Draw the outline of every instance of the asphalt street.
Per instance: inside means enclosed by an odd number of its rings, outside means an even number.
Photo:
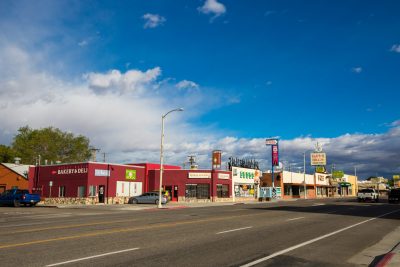
[[[0,266],[357,266],[348,259],[379,242],[382,238],[400,225],[400,205],[389,205],[385,203],[359,203],[350,200],[336,199],[304,200],[288,202],[245,204],[191,208],[156,209],[134,210],[111,207],[77,209],[69,208],[60,209],[39,207],[31,208],[0,207]]]

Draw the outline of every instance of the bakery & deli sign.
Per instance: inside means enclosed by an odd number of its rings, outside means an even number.
[[[73,174],[83,174],[88,173],[88,168],[86,167],[79,167],[81,168],[76,167],[78,168],[73,168],[59,169],[56,171],[52,171],[52,174],[64,175]]]
[[[188,178],[194,179],[198,178],[202,178],[211,179],[211,173],[195,172],[189,172],[188,174]]]

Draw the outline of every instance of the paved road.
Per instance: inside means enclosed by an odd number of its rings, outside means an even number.
[[[113,209],[108,207],[80,209],[34,208],[16,208],[0,207],[0,266],[254,266],[355,266],[348,260],[355,255],[378,242],[386,235],[398,227],[400,220],[400,205],[388,205],[384,203],[361,203],[345,200],[303,200],[292,202],[249,204],[196,208],[133,210]]]

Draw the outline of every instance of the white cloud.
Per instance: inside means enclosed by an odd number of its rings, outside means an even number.
[[[206,14],[214,14],[214,17],[212,18],[215,18],[225,13],[226,13],[226,7],[221,3],[216,0],[206,0],[203,6],[199,7],[198,10],[203,13]]]
[[[224,163],[231,156],[254,158],[259,161],[264,170],[270,167],[270,150],[265,145],[264,138],[240,138],[228,133],[218,131],[213,125],[205,126],[196,126],[188,123],[211,109],[229,101],[214,91],[211,99],[205,87],[192,92],[176,90],[176,85],[170,82],[160,85],[161,69],[157,67],[146,70],[129,70],[124,73],[119,70],[112,70],[105,72],[91,72],[85,75],[85,80],[70,82],[49,73],[35,65],[37,59],[30,54],[16,46],[11,45],[5,46],[0,44],[0,115],[0,143],[9,144],[10,139],[19,127],[26,125],[36,128],[51,126],[58,127],[63,130],[88,136],[92,144],[110,154],[108,160],[116,162],[157,162],[159,158],[159,143],[161,115],[173,108],[184,106],[185,112],[177,112],[168,116],[165,126],[165,163],[181,165],[191,153],[197,155],[200,168],[210,168],[210,154],[213,149],[222,149]],[[301,165],[304,151],[312,149],[317,140],[322,145],[327,154],[329,164],[335,163],[337,168],[351,174],[356,165],[359,173],[363,179],[377,173],[381,175],[390,175],[400,171],[398,163],[398,151],[400,151],[400,122],[396,121],[391,123],[387,132],[379,134],[347,134],[334,138],[323,138],[301,137],[280,141],[280,153],[281,161]],[[309,167],[309,156],[306,163]]]
[[[155,28],[163,24],[166,20],[165,18],[157,14],[152,14],[148,13],[142,16],[143,19],[146,20],[146,21],[143,27],[146,29],[149,28]]]
[[[88,41],[87,40],[83,40],[79,42],[78,45],[78,46],[83,47],[88,45]]]
[[[93,89],[97,92],[103,92],[112,91],[122,93],[134,92],[139,93],[144,91],[146,87],[156,80],[161,74],[161,70],[159,67],[155,67],[144,72],[137,70],[130,70],[125,73],[122,73],[118,70],[111,70],[105,74],[101,73],[90,73],[83,75],[87,80],[89,84],[89,87]]]
[[[400,44],[395,44],[391,47],[390,51],[398,53],[400,53]]]
[[[199,88],[199,85],[196,83],[192,81],[187,80],[183,80],[179,82],[176,85],[177,88],[180,89],[195,89]]]
[[[352,72],[357,73],[361,73],[363,71],[362,67],[354,67],[353,69],[352,67]]]

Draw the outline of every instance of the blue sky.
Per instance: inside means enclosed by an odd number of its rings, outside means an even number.
[[[50,125],[86,135],[115,161],[157,161],[159,114],[181,105],[186,112],[170,115],[170,163],[180,164],[188,154],[195,153],[206,168],[211,149],[224,149],[226,156],[254,157],[268,165],[268,155],[261,143],[264,138],[277,135],[283,140],[282,159],[291,162],[300,162],[301,151],[312,148],[316,141],[322,142],[333,163],[343,164],[343,169],[350,171],[357,164],[366,174],[378,172],[387,175],[400,171],[400,162],[388,160],[395,152],[392,147],[379,158],[379,165],[371,167],[378,160],[374,157],[360,158],[348,153],[355,145],[359,154],[371,150],[370,143],[380,143],[372,149],[378,154],[398,140],[400,83],[400,3],[396,1],[159,1],[34,1],[1,1],[0,6],[0,86],[1,96],[16,96],[19,100],[3,98],[0,108],[9,117],[2,119],[1,143],[9,143],[17,128],[27,123],[33,127],[45,127]],[[11,110],[5,103],[23,105],[20,110]],[[88,124],[84,117],[89,113],[96,118]],[[122,136],[118,129],[126,128],[130,135]],[[86,105],[84,100],[90,101],[94,106]],[[57,119],[48,114],[58,114]],[[360,143],[360,136],[367,141]]]

